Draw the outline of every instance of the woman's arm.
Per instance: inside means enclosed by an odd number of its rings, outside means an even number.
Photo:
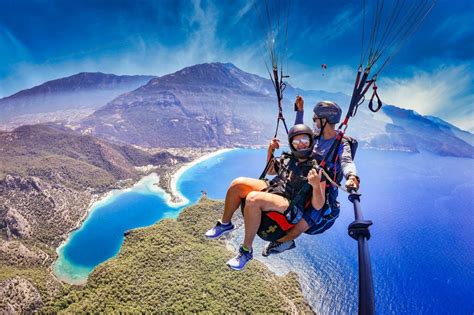
[[[298,124],[304,124],[304,101],[302,97],[297,95],[295,103],[297,112],[296,111],[295,125]]]
[[[271,159],[274,159],[273,154],[274,151],[279,148],[279,141],[277,138],[273,138],[270,143],[267,153],[267,162],[268,164]],[[267,172],[268,175],[274,175],[278,174],[276,173],[274,160],[270,162],[271,164]]]

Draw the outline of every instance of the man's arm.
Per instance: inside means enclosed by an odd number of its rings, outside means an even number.
[[[325,181],[321,181],[321,175],[322,171],[320,169],[319,173],[314,169],[312,169],[308,174],[308,182],[312,187],[312,196],[311,203],[313,208],[317,210],[319,210],[323,208],[325,201],[325,195],[326,183]]]
[[[356,166],[352,159],[351,149],[349,144],[344,141],[341,143],[343,148],[341,156],[341,166],[343,174],[346,179],[346,188],[351,188],[359,189],[359,178],[357,175],[357,171]]]

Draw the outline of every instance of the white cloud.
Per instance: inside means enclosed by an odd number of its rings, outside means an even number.
[[[473,91],[474,75],[472,71],[473,67],[468,64],[453,66],[441,66],[430,72],[418,70],[410,77],[406,78],[384,78],[379,82],[380,88],[380,97],[384,103],[392,104],[417,111],[423,115],[433,115],[446,120],[458,126],[463,129],[470,130],[474,130],[474,95]]]
[[[338,14],[334,16],[332,20],[327,23],[314,23],[302,31],[301,30],[299,38],[310,41],[313,43],[328,42],[332,40],[336,39],[343,35],[347,32],[351,30],[355,25],[359,25],[360,15],[354,8],[348,7],[347,9],[341,10]]]
[[[31,55],[29,51],[21,41],[17,38],[8,30],[4,28],[0,25],[0,58],[2,58],[2,62],[9,63],[18,61],[26,58],[30,58]]]
[[[208,2],[205,6],[200,0],[193,0],[191,9],[187,15],[182,17],[183,27],[189,28],[189,33],[180,45],[166,46],[157,41],[155,42],[146,41],[138,34],[128,37],[123,41],[104,46],[97,50],[76,52],[72,54],[51,59],[41,64],[37,64],[30,62],[17,63],[13,72],[7,77],[0,81],[0,97],[9,95],[22,89],[29,88],[47,81],[85,71],[121,74],[143,74],[162,75],[174,72],[188,66],[200,63],[220,61],[233,63],[247,71],[267,76],[262,58],[263,47],[258,46],[262,43],[247,43],[240,47],[230,48],[226,47],[225,39],[218,38],[216,34],[220,13],[212,2]],[[244,6],[237,14],[243,16],[251,7]],[[117,54],[117,46],[122,50],[124,46],[130,47],[122,53]],[[94,58],[88,58],[89,54]]]
[[[231,20],[230,24],[233,25],[234,25],[238,24],[243,17],[252,9],[254,8],[256,0],[252,0],[245,3],[245,4],[237,13]]]
[[[473,35],[474,31],[472,27],[472,22],[474,18],[474,12],[470,10],[467,10],[459,15],[458,11],[457,14],[453,14],[443,20],[437,28],[433,32],[433,36],[442,36],[444,41],[451,43],[456,43],[464,37],[471,36]]]

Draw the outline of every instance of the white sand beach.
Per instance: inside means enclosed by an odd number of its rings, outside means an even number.
[[[178,201],[173,201],[169,194],[166,199],[167,205],[171,207],[177,207],[185,205],[189,203],[189,200],[183,195],[181,193],[178,188],[177,184],[181,176],[189,169],[209,159],[229,151],[236,150],[231,148],[227,148],[225,149],[221,149],[217,151],[207,154],[191,162],[184,165],[177,170],[173,175],[171,180],[170,187],[173,196],[177,197]]]

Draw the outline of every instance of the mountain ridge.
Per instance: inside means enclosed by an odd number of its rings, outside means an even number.
[[[24,89],[18,92],[8,96],[0,98],[0,102],[4,101],[8,99],[12,99],[39,94],[55,92],[64,92],[84,89],[97,88],[113,88],[114,85],[121,84],[125,84],[136,81],[137,79],[144,80],[150,80],[157,77],[156,76],[146,75],[124,75],[108,74],[100,72],[81,72],[76,74],[69,76],[47,81],[31,88]]]
[[[113,100],[83,120],[78,129],[90,133],[108,140],[145,146],[162,147],[168,142],[174,143],[178,146],[215,147],[265,145],[271,137],[271,132],[275,127],[275,120],[277,111],[273,88],[271,81],[253,74],[247,73],[228,63],[207,63],[187,67],[174,73],[150,80],[147,84]],[[357,116],[351,120],[351,134],[360,140],[361,147],[409,152],[429,151],[436,154],[474,158],[474,148],[470,141],[464,141],[469,138],[469,133],[457,138],[462,132],[452,130],[449,125],[425,118],[417,113],[401,116],[403,109],[393,110],[392,105],[385,105],[380,113],[374,114],[364,109],[359,110]],[[284,109],[288,118],[289,99],[299,94],[304,95],[306,104],[312,104],[328,98],[339,103],[343,109],[347,109],[350,97],[341,93],[330,93],[322,91],[306,91],[295,88],[288,84],[285,90]],[[437,128],[437,124],[443,124],[445,128]],[[286,124],[292,125],[292,121],[288,119]],[[306,123],[311,124],[307,114]]]
[[[151,79],[138,86],[121,91],[115,90],[115,96],[109,95],[101,99],[101,103],[88,108],[85,112],[74,113],[55,111],[53,115],[76,116],[62,123],[85,134],[90,134],[112,142],[151,147],[221,147],[265,145],[271,137],[275,124],[277,110],[272,82],[257,75],[245,72],[231,63],[214,62],[189,66],[173,73]],[[438,154],[474,158],[474,135],[460,129],[438,118],[426,117],[415,112],[411,115],[401,117],[400,111],[391,109],[390,105],[384,105],[383,110],[375,115],[364,109],[358,111],[357,117],[351,120],[350,134],[358,139],[362,147],[410,152],[426,151]],[[330,99],[340,104],[343,109],[347,109],[350,98],[342,93],[333,93],[322,91],[306,91],[287,84],[284,95],[283,106],[287,118],[293,116],[288,113],[293,98],[297,95],[304,95],[307,106],[323,99]],[[134,78],[134,76],[118,76],[99,73],[79,73],[79,74],[49,82],[89,82],[87,78],[97,77],[106,82]],[[13,124],[21,124],[31,118],[23,117]],[[51,120],[60,120],[65,117],[53,116]],[[45,120],[52,117],[47,115],[38,119]],[[25,90],[14,95],[26,94]],[[308,115],[305,122],[311,124]],[[291,117],[286,122],[291,125]]]
[[[155,76],[120,76],[111,74],[83,72],[71,76],[48,81],[40,85],[20,91],[12,95],[0,99],[0,129],[3,124],[3,129],[13,129],[21,125],[26,124],[42,123],[47,121],[70,120],[73,115],[79,116],[72,119],[79,119],[89,114],[112,99],[124,93],[134,89],[144,84]]]

